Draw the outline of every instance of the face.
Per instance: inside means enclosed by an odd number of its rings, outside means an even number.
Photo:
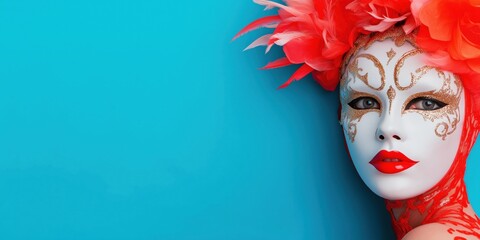
[[[423,60],[423,53],[407,41],[389,38],[366,45],[353,54],[344,70],[340,85],[340,94],[342,109],[340,123],[342,124],[348,148],[357,171],[368,187],[379,196],[391,200],[400,200],[417,196],[429,190],[443,178],[454,161],[460,141],[463,127],[465,106],[464,92],[460,81],[454,74],[426,65]]]

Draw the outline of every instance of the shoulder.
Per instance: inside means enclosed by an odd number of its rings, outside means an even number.
[[[466,240],[471,239],[472,236],[467,236],[456,234],[457,233],[452,234],[447,231],[451,228],[446,225],[438,223],[432,223],[423,225],[417,227],[406,234],[401,240],[446,240],[459,239]]]

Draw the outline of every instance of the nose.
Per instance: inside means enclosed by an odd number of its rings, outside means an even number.
[[[380,141],[399,141],[404,140],[404,137],[402,133],[400,124],[396,121],[394,117],[389,114],[387,114],[387,115],[383,117],[377,128],[376,133],[376,138]]]

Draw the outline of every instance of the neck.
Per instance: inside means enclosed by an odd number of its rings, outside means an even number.
[[[386,206],[391,216],[393,226],[397,239],[401,239],[411,230],[421,225],[429,223],[438,223],[468,226],[472,231],[472,235],[479,237],[478,233],[475,233],[474,229],[480,230],[478,218],[470,215],[468,210],[470,207],[464,184],[463,178],[443,178],[448,180],[436,186],[428,192],[413,198],[404,200],[395,200],[397,201],[386,200]],[[460,228],[452,228],[452,232],[466,229]]]

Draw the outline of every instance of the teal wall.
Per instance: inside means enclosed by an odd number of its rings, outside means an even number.
[[[393,236],[382,200],[370,193],[357,175],[344,150],[339,126],[336,119],[338,92],[324,92],[310,77],[283,90],[275,90],[292,73],[293,68],[263,71],[257,69],[280,54],[277,48],[270,56],[264,56],[262,49],[241,52],[261,31],[230,42],[236,31],[252,20],[266,14],[250,1],[219,1],[90,0],[76,1],[46,0],[0,1],[0,239],[117,239],[208,240],[389,239]],[[480,163],[474,159],[470,163],[467,179],[472,202],[480,207],[480,190],[476,174],[480,174]],[[472,156],[480,158],[478,146]]]

